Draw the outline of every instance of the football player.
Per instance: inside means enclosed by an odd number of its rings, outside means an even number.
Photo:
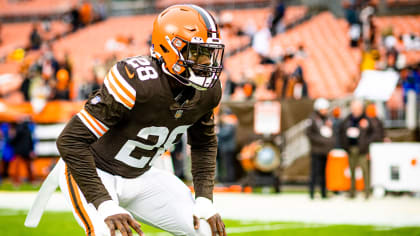
[[[139,235],[143,234],[136,219],[177,235],[203,235],[204,226],[211,229],[212,235],[226,235],[224,223],[212,204],[217,142],[214,130],[213,111],[221,99],[221,85],[218,79],[222,69],[222,59],[224,49],[217,24],[211,14],[202,8],[194,5],[176,5],[168,8],[158,15],[154,22],[152,36],[151,56],[138,56],[121,60],[111,68],[104,81],[104,85],[90,96],[83,109],[71,119],[57,140],[57,146],[61,156],[65,163],[60,179],[60,187],[73,207],[74,216],[88,235],[115,235],[116,229],[123,235],[132,235],[131,226]],[[189,190],[175,175],[152,167],[153,160],[178,141],[186,131],[188,135],[188,141],[191,146],[192,171],[195,194],[194,200]]]

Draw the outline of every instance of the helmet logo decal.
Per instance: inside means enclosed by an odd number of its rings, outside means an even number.
[[[182,41],[178,39],[177,38],[174,42],[175,46],[177,47],[181,47],[182,45]]]

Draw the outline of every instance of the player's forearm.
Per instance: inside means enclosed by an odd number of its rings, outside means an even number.
[[[196,197],[205,197],[211,200],[213,199],[213,193],[215,173],[216,163],[217,145],[217,141],[210,143],[204,147],[191,147],[192,165],[192,172],[194,188]]]
[[[88,202],[93,203],[97,208],[102,201],[112,200],[100,179],[97,173],[94,158],[90,149],[90,144],[96,141],[96,137],[91,133],[77,117],[74,117],[67,125],[57,140],[57,146],[61,156],[65,162],[68,169]]]

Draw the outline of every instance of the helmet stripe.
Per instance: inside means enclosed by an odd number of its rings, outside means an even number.
[[[205,22],[207,29],[207,30],[212,32],[212,37],[217,38],[219,34],[215,33],[218,31],[217,25],[214,19],[210,13],[206,10],[198,6],[194,5],[188,5],[198,11],[198,12],[202,17]]]

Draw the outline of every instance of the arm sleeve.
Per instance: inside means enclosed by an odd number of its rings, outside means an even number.
[[[118,71],[118,63],[110,71],[105,79],[104,84],[99,90],[91,94],[84,107],[78,114],[71,119],[62,132],[57,140],[57,147],[71,174],[88,202],[94,204],[96,208],[104,201],[111,200],[111,198],[97,173],[94,156],[90,148],[92,144],[98,140],[107,132],[109,128],[115,125],[127,115],[134,104],[134,100],[129,100],[130,96],[135,98],[135,94],[124,94],[124,89],[115,86],[123,85],[125,79]],[[133,91],[132,87],[125,81],[125,91]]]
[[[205,197],[211,200],[213,199],[213,192],[216,163],[217,145],[217,140],[214,127],[214,123],[213,112],[209,112],[188,129],[188,142],[191,146],[191,150],[192,172],[194,188],[196,197]]]

